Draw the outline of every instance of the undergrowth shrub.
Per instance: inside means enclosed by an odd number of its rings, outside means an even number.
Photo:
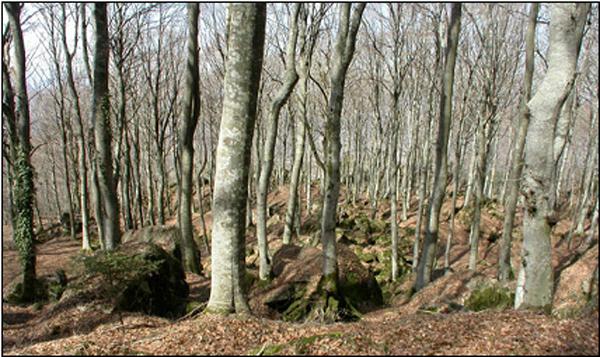
[[[130,255],[117,251],[100,251],[93,255],[79,255],[74,258],[75,261],[83,266],[85,277],[81,280],[81,284],[94,277],[100,277],[100,282],[98,288],[100,294],[115,305],[124,290],[133,282],[142,277],[157,271],[162,262],[161,260],[153,261],[146,260],[142,255]],[[119,317],[122,324],[122,317],[119,311]]]

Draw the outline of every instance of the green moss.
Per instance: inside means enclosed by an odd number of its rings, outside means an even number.
[[[283,351],[286,346],[290,346],[293,350],[293,354],[304,354],[308,352],[308,347],[318,341],[325,338],[335,339],[344,337],[341,332],[334,332],[330,333],[321,335],[316,335],[305,337],[298,338],[290,341],[289,344],[279,344],[267,345],[256,347],[248,351],[248,355],[276,355]]]
[[[474,290],[465,302],[465,307],[472,311],[480,311],[490,309],[503,310],[512,307],[514,300],[514,293],[508,289],[492,285],[494,286],[483,286]]]
[[[370,231],[373,233],[377,233],[375,232],[381,233],[385,232],[387,228],[387,222],[382,220],[376,219],[374,219],[370,221]]]
[[[25,305],[35,302],[43,303],[47,302],[49,298],[48,291],[48,284],[43,280],[39,279],[35,279],[34,284],[34,288],[33,295],[28,297],[23,297],[23,287],[22,282],[18,282],[11,290],[8,294],[5,299],[9,304],[20,305]]]
[[[248,352],[248,355],[276,355],[280,352],[282,351],[285,346],[286,345],[280,344],[276,344],[274,345],[267,345],[263,347],[257,347],[253,349]]]
[[[284,311],[283,316],[283,321],[293,322],[297,322],[303,320],[307,315],[309,311],[309,304],[307,300],[301,299],[297,299]]]
[[[227,308],[222,308],[208,307],[207,305],[207,308],[203,310],[203,314],[210,315],[214,315],[229,316],[232,311],[231,309]]]
[[[256,283],[259,282],[262,284],[269,284],[270,280],[268,279],[264,281],[260,281],[260,280],[257,275],[247,270],[245,270],[242,279],[241,284],[244,290],[247,291]]]
[[[353,229],[355,225],[355,223],[354,219],[348,218],[341,220],[338,225],[340,228],[347,229]]]
[[[296,340],[291,343],[294,348],[295,354],[306,354],[308,351],[308,347],[313,344],[317,341],[321,339],[328,338],[340,338],[344,335],[340,332],[331,333],[322,335],[316,335],[307,337],[303,337]]]
[[[387,246],[391,244],[391,236],[387,234],[383,234],[378,236],[375,238],[377,244],[381,246]]]
[[[190,313],[201,306],[205,305],[205,303],[203,303],[196,301],[191,301],[186,304],[186,311],[185,313],[186,315]]]
[[[375,261],[376,257],[373,253],[364,253],[363,254],[362,249],[359,248],[355,250],[355,253],[359,259],[363,262],[368,263]]]

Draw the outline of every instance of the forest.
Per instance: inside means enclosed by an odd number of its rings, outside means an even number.
[[[598,355],[599,94],[599,6],[593,3],[35,3],[2,2],[2,354],[51,354],[201,354],[269,355],[282,354],[447,354]]]

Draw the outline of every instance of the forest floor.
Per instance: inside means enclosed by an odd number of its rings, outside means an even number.
[[[559,318],[541,313],[508,310],[499,311],[435,313],[418,308],[432,300],[464,290],[464,286],[475,275],[466,271],[468,260],[468,227],[457,219],[450,261],[454,273],[441,277],[411,298],[392,299],[385,307],[365,314],[359,321],[324,325],[316,323],[292,323],[255,316],[217,316],[200,314],[177,321],[135,313],[123,313],[123,325],[114,313],[78,306],[56,311],[51,304],[23,307],[2,303],[2,352],[7,355],[30,354],[247,354],[257,355],[278,354],[394,354],[500,354],[597,355],[599,346],[598,311],[582,316]],[[48,275],[60,268],[67,270],[69,260],[79,252],[81,242],[72,240],[66,235],[36,245],[38,275]],[[10,227],[3,226],[2,271],[3,298],[19,275],[17,253],[10,245]],[[556,275],[573,262],[569,260],[574,248],[567,248],[562,239],[570,223],[562,220],[553,230],[553,263]],[[477,275],[494,277],[497,261],[497,244],[492,240],[481,239]],[[190,301],[208,301],[210,278],[187,273],[186,279],[190,287]],[[491,208],[484,210],[482,221],[483,237],[491,237],[501,229],[501,213]],[[287,197],[285,190],[278,190],[270,195],[269,203],[282,215]],[[282,223],[275,218],[270,229],[270,249],[275,250]],[[441,245],[445,243],[448,229],[447,217],[449,209],[442,210]],[[401,227],[415,227],[415,212],[411,211]],[[517,265],[520,242],[516,239],[513,249],[513,266]],[[384,218],[389,207],[381,203],[376,216]],[[202,256],[205,267],[210,260],[204,250]],[[202,231],[197,215],[194,222],[198,231]],[[306,212],[303,216],[303,226],[308,225]],[[596,251],[590,259],[598,260]],[[205,217],[210,225],[209,212]],[[256,244],[249,238],[248,245]],[[410,285],[410,277],[404,285]]]

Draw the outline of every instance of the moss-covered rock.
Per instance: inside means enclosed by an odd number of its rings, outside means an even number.
[[[175,258],[181,261],[182,257],[181,246],[181,238],[180,231],[177,226],[168,226],[165,225],[161,226],[147,226],[137,230],[131,230],[124,233],[122,237],[122,242],[125,243],[138,241],[139,242],[153,243],[161,247]]]
[[[185,280],[185,275],[180,262],[156,244],[137,241],[130,241],[120,245],[117,250],[110,252],[99,251],[88,257],[80,257],[78,261],[83,261],[83,273],[69,283],[57,306],[74,304],[85,305],[90,303],[108,305],[108,311],[139,311],[149,314],[172,318],[186,314],[186,298],[189,293],[189,287]]]
[[[515,294],[510,290],[497,284],[488,285],[484,284],[477,287],[465,301],[465,307],[472,311],[480,311],[489,309],[502,310],[513,307]]]
[[[260,309],[263,305],[268,308],[272,317],[280,317],[288,321],[301,321],[319,314],[332,315],[334,310],[343,310],[341,315],[350,316],[355,316],[383,304],[382,292],[372,273],[362,265],[360,260],[352,250],[343,244],[337,244],[338,259],[339,283],[338,290],[332,289],[328,281],[322,276],[322,254],[321,249],[313,247],[300,247],[292,245],[284,245],[273,256],[273,269],[274,279],[269,287],[252,291],[250,295],[250,303]]]
[[[122,294],[117,300],[117,308],[127,311],[142,311],[146,313],[166,317],[176,317],[185,313],[186,299],[189,293],[189,287],[185,279],[185,274],[179,261],[173,257],[163,249],[154,244],[136,243],[138,244],[123,244],[119,250],[131,255],[137,255],[150,262],[155,262],[159,265],[156,271],[148,274],[142,274],[125,288]]]
[[[19,305],[25,305],[30,304],[34,302],[44,302],[48,300],[48,286],[45,280],[37,278],[34,283],[34,288],[33,299],[24,299],[22,293],[23,295],[23,286],[21,281],[15,283],[9,288],[9,292],[6,296],[5,301],[10,304]]]
[[[48,302],[59,300],[67,286],[67,278],[64,270],[59,269],[53,274],[38,277],[35,282],[34,301],[38,304],[44,304]],[[5,300],[9,303],[19,305],[33,302],[23,300],[21,295],[22,291],[22,282],[18,281],[9,287],[7,296]]]

